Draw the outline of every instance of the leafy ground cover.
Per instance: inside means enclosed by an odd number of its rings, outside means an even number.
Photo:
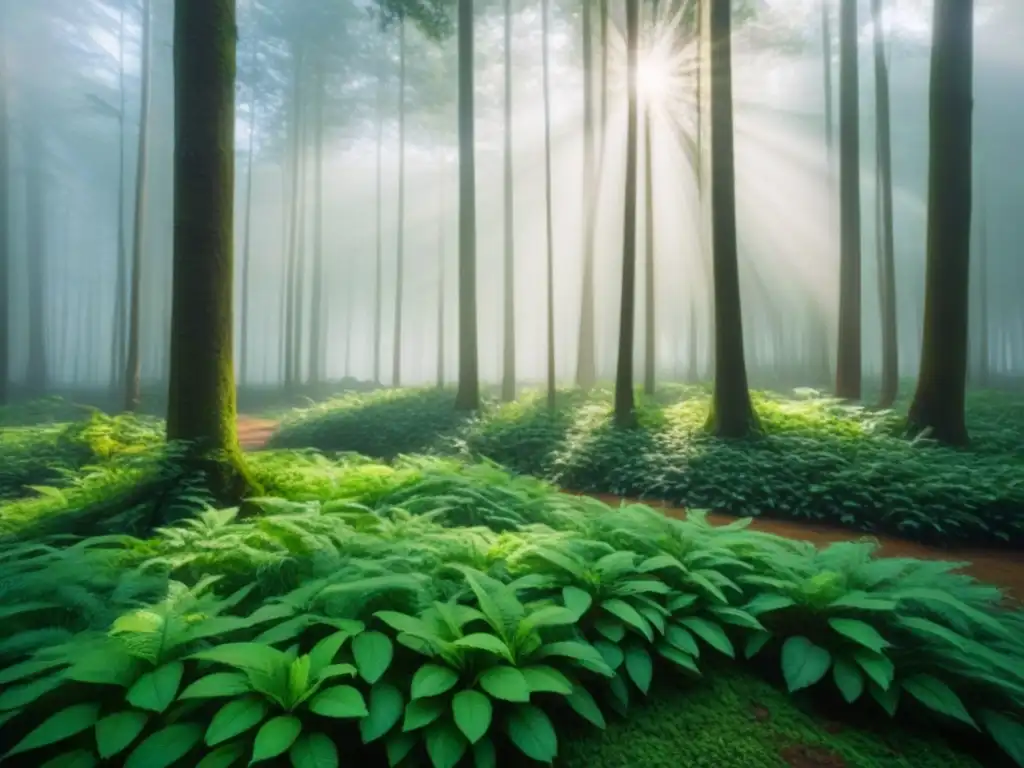
[[[0,734],[12,764],[55,766],[109,764],[140,768],[243,765],[335,766],[344,759],[374,765],[479,766],[556,761],[565,765],[653,765],[655,750],[676,750],[673,765],[781,766],[825,752],[825,733],[752,675],[769,669],[791,693],[896,725],[889,739],[856,728],[833,734],[828,753],[853,765],[999,765],[995,745],[1024,766],[1024,613],[1000,607],[1001,591],[952,572],[954,564],[875,558],[871,544],[838,543],[827,550],[749,530],[745,520],[726,527],[710,526],[699,512],[677,521],[639,504],[619,509],[563,494],[536,478],[511,476],[495,466],[419,456],[384,465],[357,456],[330,459],[312,452],[268,451],[250,456],[254,474],[270,496],[245,509],[209,510],[142,534],[8,541],[0,550]],[[61,493],[0,506],[10,534],[32,530],[40,518],[76,518],[104,495],[73,484]],[[973,757],[906,731],[921,719],[935,732],[977,734]],[[773,718],[770,725],[738,722],[735,704],[750,696]],[[114,457],[106,468],[115,478],[126,457]],[[894,737],[900,755],[886,762]]]
[[[609,392],[560,392],[556,410],[550,413],[541,394],[527,393],[513,404],[488,401],[480,414],[472,418],[454,412],[452,392],[432,390],[384,391],[333,399],[294,413],[271,440],[271,447],[313,447],[326,451],[351,451],[386,460],[402,454],[426,452],[490,460],[577,491],[664,500],[676,506],[722,510],[733,514],[831,523],[866,532],[891,534],[938,545],[1019,546],[1024,539],[1024,395],[986,391],[970,395],[969,417],[974,443],[969,451],[941,448],[924,437],[913,441],[903,438],[901,411],[878,412],[846,406],[804,390],[787,397],[770,393],[754,393],[764,435],[741,442],[709,438],[702,430],[708,407],[708,394],[700,388],[665,386],[655,398],[640,403],[640,429],[624,432],[611,424]]]

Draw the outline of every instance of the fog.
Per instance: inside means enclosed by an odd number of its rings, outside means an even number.
[[[405,24],[405,97],[399,95],[400,31],[354,0],[239,0],[236,172],[236,362],[242,387],[285,382],[287,349],[299,356],[299,383],[310,377],[312,314],[323,318],[321,379],[393,380],[398,252],[402,240],[401,385],[435,382],[440,332],[444,338],[445,377],[453,379],[457,364],[457,169],[455,40],[431,41],[411,20]],[[143,4],[117,0],[0,0],[8,159],[8,228],[10,324],[10,379],[30,392],[109,387],[123,375],[128,282],[137,229],[140,239],[140,350],[144,386],[158,386],[167,374],[172,240],[173,77],[171,0],[146,0],[151,17],[149,114],[142,124]],[[819,0],[761,0],[753,21],[737,25],[734,42],[737,194],[744,310],[751,380],[799,382],[814,318],[825,315],[834,359],[838,294],[838,184],[827,154]],[[1024,374],[1024,208],[1024,165],[1019,150],[1024,121],[1024,5],[1018,0],[978,0],[975,52],[975,187],[971,365],[1006,377]],[[698,178],[679,137],[697,134],[695,45],[668,53],[654,41],[675,31],[669,8],[647,30],[641,88],[651,115],[657,373],[660,379],[710,375],[709,273]],[[901,374],[917,371],[923,300],[931,2],[888,0],[887,25],[892,109],[897,297]],[[546,358],[546,248],[541,5],[513,0],[512,74],[517,370],[522,383],[544,380]],[[579,1],[552,2],[550,45],[555,342],[558,380],[569,385],[576,373],[584,247],[583,84]],[[503,262],[503,4],[476,3],[477,259],[481,379],[495,383],[502,372]],[[611,1],[607,122],[597,190],[596,311],[599,376],[613,376],[618,329],[622,243],[626,115],[622,6]],[[875,115],[869,3],[861,3],[860,73],[864,372],[869,378],[881,370],[876,251]],[[644,334],[644,164],[641,150],[637,333]],[[140,130],[147,136],[142,194],[137,196]],[[834,88],[838,115],[838,27],[833,23]],[[404,182],[400,182],[400,104],[404,104]],[[293,131],[297,64],[301,135]],[[302,226],[292,233],[289,218],[296,200]],[[292,185],[295,144],[301,161],[297,189]],[[323,193],[321,221],[314,203],[318,176]],[[374,370],[375,328],[381,339],[379,372]],[[292,251],[296,292],[286,297]],[[323,130],[323,160],[317,157],[317,126]]]

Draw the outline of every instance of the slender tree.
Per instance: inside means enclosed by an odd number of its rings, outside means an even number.
[[[713,397],[708,422],[708,430],[720,437],[739,438],[748,435],[757,424],[748,389],[745,359],[738,259],[736,218],[731,47],[731,8],[729,3],[709,3],[707,28],[710,41],[710,147],[715,348]]]
[[[46,198],[46,142],[43,135],[44,123],[35,104],[31,104],[27,109],[29,113],[29,126],[25,134],[24,151],[27,162],[25,177],[26,241],[28,289],[28,357],[26,375],[27,389],[37,395],[45,392],[48,377],[46,339],[46,317],[47,232],[44,207]]]
[[[988,237],[988,221],[985,189],[986,183],[986,174],[980,173],[977,193],[978,203],[978,220],[977,224],[978,238],[978,268],[976,278],[978,289],[977,299],[978,303],[978,312],[977,383],[984,387],[989,383],[990,369],[990,336],[991,332],[989,316],[988,285],[988,260],[989,256]]]
[[[459,148],[459,375],[456,408],[460,410],[477,410],[480,406],[476,287],[476,252],[475,159],[473,50],[474,0],[458,0],[458,126]]]
[[[595,162],[593,57],[592,2],[584,2],[582,6],[582,35],[584,104],[583,117],[583,182],[585,214],[583,224],[583,277],[580,331],[578,344],[576,382],[581,389],[588,389],[593,386],[596,376],[594,329],[594,256],[596,233],[596,208],[599,197],[599,190],[595,180],[594,166]],[[602,39],[602,73],[606,72],[607,55],[605,49],[607,29],[607,0],[600,0],[600,19]],[[607,83],[602,79],[602,88]]]
[[[241,285],[240,350],[239,383],[243,386],[248,383],[249,371],[249,303],[251,260],[253,175],[255,137],[257,122],[257,104],[258,86],[257,81],[258,45],[255,35],[251,42],[250,73],[252,80],[249,107],[249,136],[247,149],[246,170],[245,215],[243,230],[242,276]]]
[[[552,200],[551,137],[550,112],[550,70],[549,59],[550,35],[549,24],[550,0],[542,0],[542,62],[544,117],[545,187],[546,278],[547,284],[546,300],[547,334],[547,402],[549,409],[554,409],[556,397],[554,287],[554,250]]]
[[[145,245],[145,235],[148,165],[148,145],[151,81],[151,0],[143,0],[142,11],[141,95],[139,133],[137,151],[133,240],[129,302],[128,339],[125,377],[124,409],[132,413],[137,410],[141,402],[141,359],[140,355],[141,323],[142,256]]]
[[[874,57],[879,213],[879,280],[882,336],[882,378],[879,405],[888,409],[897,398],[899,373],[894,234],[889,79],[886,59],[882,13],[882,0],[872,0],[872,12],[874,33],[873,48]]]
[[[512,15],[511,0],[504,0],[504,81],[503,170],[504,238],[503,242],[504,254],[504,289],[502,399],[507,402],[514,400],[516,395],[515,285],[514,185],[513,168],[512,103]],[[589,4],[584,3],[584,19],[589,15]]]
[[[840,0],[840,270],[839,315],[836,378],[836,396],[854,401],[860,398],[862,378],[861,305],[861,245],[859,115],[858,29],[857,0]]]
[[[9,400],[9,375],[11,313],[10,298],[10,256],[8,191],[9,183],[9,136],[7,83],[8,79],[7,62],[7,30],[3,17],[4,8],[0,4],[0,405],[6,405]]]
[[[119,2],[119,32],[118,36],[119,78],[119,106],[117,113],[119,134],[118,153],[117,270],[115,285],[115,293],[111,357],[111,385],[115,388],[119,387],[126,368],[126,340],[127,336],[126,317],[128,271],[129,267],[126,239],[125,203],[126,191],[125,171],[126,127],[125,46],[125,12],[126,0]]]
[[[625,193],[624,212],[624,233],[620,309],[620,321],[614,403],[614,420],[619,427],[634,427],[636,422],[633,382],[636,274],[636,245],[638,95],[637,79],[639,38],[639,0],[626,0],[627,88],[628,97],[627,118]]]
[[[445,207],[444,193],[446,181],[446,167],[442,154],[442,159],[439,176],[438,213],[438,287],[436,384],[439,389],[445,386],[445,306],[446,302],[445,289],[446,272]]]
[[[373,382],[379,386],[381,382],[382,300],[383,236],[383,206],[382,175],[383,158],[384,90],[385,85],[384,60],[382,55],[377,78],[375,192],[376,232],[373,337]]]
[[[176,0],[174,26],[175,137],[174,154],[174,230],[172,323],[167,431],[168,440],[190,442],[212,492],[222,502],[235,503],[251,488],[243,464],[237,438],[233,353],[233,259],[236,0]]]
[[[928,430],[932,438],[950,445],[963,445],[969,442],[964,413],[968,353],[970,238],[972,212],[972,145],[974,0],[934,0],[929,119],[930,136],[927,247],[922,351],[917,387],[907,420],[912,433]]]
[[[324,103],[326,96],[326,85],[324,55],[320,50],[316,63],[312,124],[314,152],[313,165],[313,258],[310,310],[309,376],[311,383],[315,385],[321,382],[324,372],[324,342],[323,325],[325,312],[323,298],[324,269],[323,232],[324,112]]]
[[[398,122],[399,163],[398,174],[398,210],[396,256],[396,284],[393,337],[393,366],[392,379],[394,387],[401,387],[402,317],[404,297],[403,292],[404,282],[405,198],[406,121],[405,91],[406,87],[406,23],[403,15],[399,22],[399,89]]]

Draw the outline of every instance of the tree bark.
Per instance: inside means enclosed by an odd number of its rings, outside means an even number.
[[[503,244],[504,284],[503,349],[503,363],[501,396],[503,401],[510,402],[516,398],[516,343],[515,320],[515,238],[512,115],[512,21],[511,0],[504,0],[504,122],[503,169],[504,239]],[[584,4],[584,20],[589,16],[589,4]]]
[[[736,222],[735,183],[731,61],[731,12],[730,3],[710,3],[707,26],[710,43],[710,95],[711,185],[715,347],[713,397],[707,427],[716,436],[728,438],[746,437],[757,425],[750,399],[746,372],[738,259],[738,244]]]
[[[836,375],[836,395],[842,399],[859,400],[861,396],[862,373],[861,308],[861,250],[859,115],[859,98],[857,0],[841,0],[840,39],[840,269],[839,316]]]
[[[899,374],[894,235],[889,79],[886,60],[881,0],[871,0],[874,31],[874,62],[876,93],[876,126],[878,149],[878,179],[880,198],[880,219],[878,223],[880,230],[880,295],[882,338],[882,379],[879,405],[884,408],[890,408],[898,395]]]
[[[25,154],[28,166],[26,170],[26,240],[28,283],[28,357],[26,377],[27,388],[34,397],[43,394],[47,387],[46,320],[46,305],[45,288],[47,247],[46,243],[45,204],[45,145],[41,132],[45,129],[34,106],[30,106],[31,116],[25,139]]]
[[[382,301],[383,226],[382,174],[383,156],[383,118],[384,66],[382,57],[377,85],[376,126],[376,161],[375,180],[376,200],[375,204],[376,222],[375,274],[373,330],[373,383],[379,386],[381,382]]]
[[[220,503],[237,503],[252,487],[243,465],[236,431],[236,398],[233,364],[233,253],[236,11],[234,0],[177,0],[175,7],[174,44],[175,115],[173,295],[167,432],[168,440],[189,442],[211,490]]]
[[[922,352],[918,384],[908,416],[908,425],[914,434],[928,429],[932,438],[949,445],[966,445],[968,438],[964,412],[968,350],[970,246],[972,207],[973,0],[934,0],[929,121],[930,133],[927,247]]]
[[[623,253],[621,287],[619,340],[614,402],[614,420],[619,427],[634,428],[636,421],[633,381],[635,317],[637,169],[638,97],[637,79],[639,36],[639,0],[626,0],[626,31],[628,91]]]
[[[402,317],[404,297],[403,293],[404,263],[405,195],[406,113],[405,100],[406,70],[406,24],[404,16],[400,22],[399,61],[399,74],[398,135],[399,151],[398,186],[398,209],[396,259],[396,278],[393,338],[393,366],[392,375],[393,387],[401,387]]]
[[[324,152],[324,115],[325,83],[324,64],[321,53],[317,65],[315,80],[316,91],[313,98],[314,114],[312,118],[314,151],[313,168],[314,183],[313,196],[313,258],[310,313],[309,379],[314,386],[322,381],[324,372],[323,327],[324,318],[323,293],[324,272],[323,255],[323,174]]]
[[[480,406],[476,282],[475,134],[474,127],[473,25],[474,7],[473,0],[458,0],[458,124],[459,146],[459,379],[455,406],[458,410],[477,411]]]
[[[285,390],[291,390],[295,386],[298,375],[296,363],[298,358],[295,346],[297,320],[296,293],[300,277],[297,264],[299,253],[299,234],[301,230],[300,201],[302,159],[301,155],[302,141],[301,132],[302,102],[301,89],[302,59],[299,50],[293,50],[293,62],[292,105],[289,128],[291,132],[291,182],[290,186],[291,200],[287,201],[289,212],[289,236],[287,259],[285,336]]]
[[[258,46],[255,37],[252,42],[252,52],[250,61],[251,73],[253,80],[250,101],[249,140],[247,149],[246,178],[245,215],[243,231],[244,239],[242,262],[240,338],[240,360],[239,373],[241,386],[247,385],[249,378],[249,303],[252,229],[251,222],[253,187],[253,172],[257,101],[257,93],[256,74]]]
[[[578,344],[576,384],[585,391],[594,385],[596,376],[594,317],[594,256],[596,233],[596,208],[599,197],[599,184],[595,184],[594,167],[595,161],[593,76],[592,3],[584,2],[582,8],[583,48],[584,126],[583,188],[585,210],[583,226],[583,264],[580,331]],[[602,106],[605,98],[607,62],[606,42],[607,30],[607,0],[600,0],[600,14],[602,57]],[[602,125],[602,157],[603,153],[603,129]]]
[[[645,193],[645,349],[644,376],[644,393],[650,397],[655,391],[656,365],[656,351],[655,258],[655,238],[653,192],[653,165],[652,158],[650,105],[645,105],[644,113]]]
[[[125,29],[125,10],[126,0],[121,0],[119,11],[119,103],[118,120],[119,128],[117,246],[115,293],[111,356],[111,386],[116,391],[120,386],[126,365],[125,353],[127,332],[126,323],[128,260],[126,241],[125,205],[126,187],[125,181],[126,105],[124,47]]]
[[[439,177],[438,212],[438,295],[437,318],[437,343],[436,384],[439,389],[445,386],[445,306],[446,302],[445,289],[446,267],[445,218],[445,210],[444,195],[447,176],[445,172],[446,166],[442,155],[442,160]]]
[[[9,128],[7,80],[8,76],[6,27],[0,18],[0,407],[9,403],[11,321],[12,317],[10,299],[9,176]],[[4,12],[0,6],[0,16]]]
[[[125,383],[124,409],[129,412],[137,411],[141,403],[141,360],[140,356],[141,332],[141,296],[142,256],[144,245],[148,166],[148,143],[151,79],[151,0],[144,0],[142,8],[142,30],[141,95],[139,133],[137,153],[133,242],[129,304],[127,356],[124,379]]]

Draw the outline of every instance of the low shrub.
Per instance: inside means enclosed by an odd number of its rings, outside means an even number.
[[[977,730],[1024,765],[1024,613],[1001,608],[1001,591],[952,572],[957,564],[875,558],[871,543],[839,544],[825,550],[746,529],[748,520],[714,528],[697,512],[676,521],[640,504],[614,509],[484,467],[439,460],[411,460],[398,467],[284,455],[254,456],[254,470],[268,486],[293,484],[319,464],[323,477],[303,498],[257,500],[263,513],[240,520],[237,509],[215,510],[163,529],[147,540],[114,535],[73,544],[25,544],[0,552],[0,584],[15,584],[19,603],[4,599],[0,640],[0,736],[12,758],[54,767],[111,761],[132,768],[284,761],[296,767],[338,765],[341,757],[450,768],[464,760],[483,768],[515,754],[545,764],[561,755],[571,722],[605,728],[612,714],[629,716],[657,679],[674,673],[681,683],[715,673],[713,659],[758,659],[779,667],[789,691],[833,690],[852,706],[892,716],[908,711],[927,715],[947,730]]]
[[[939,545],[1018,546],[1024,537],[1024,397],[1005,393],[980,393],[970,396],[969,418],[975,441],[970,451],[941,448],[924,437],[913,441],[902,437],[903,418],[895,411],[874,412],[841,404],[806,390],[787,398],[767,393],[753,393],[764,434],[746,441],[712,439],[702,430],[708,409],[707,393],[697,388],[665,387],[656,398],[640,401],[638,430],[620,430],[612,425],[610,392],[561,392],[555,412],[548,411],[541,393],[526,393],[517,403],[486,402],[480,416],[456,423],[450,393],[390,393],[384,406],[373,399],[354,397],[322,404],[287,421],[272,440],[273,447],[314,447],[326,451],[355,450],[382,460],[430,448],[431,453],[489,460],[573,490],[663,500],[678,506],[719,510],[739,516],[763,516],[835,524],[870,533],[887,533]],[[429,440],[427,432],[438,422],[446,425]]]

